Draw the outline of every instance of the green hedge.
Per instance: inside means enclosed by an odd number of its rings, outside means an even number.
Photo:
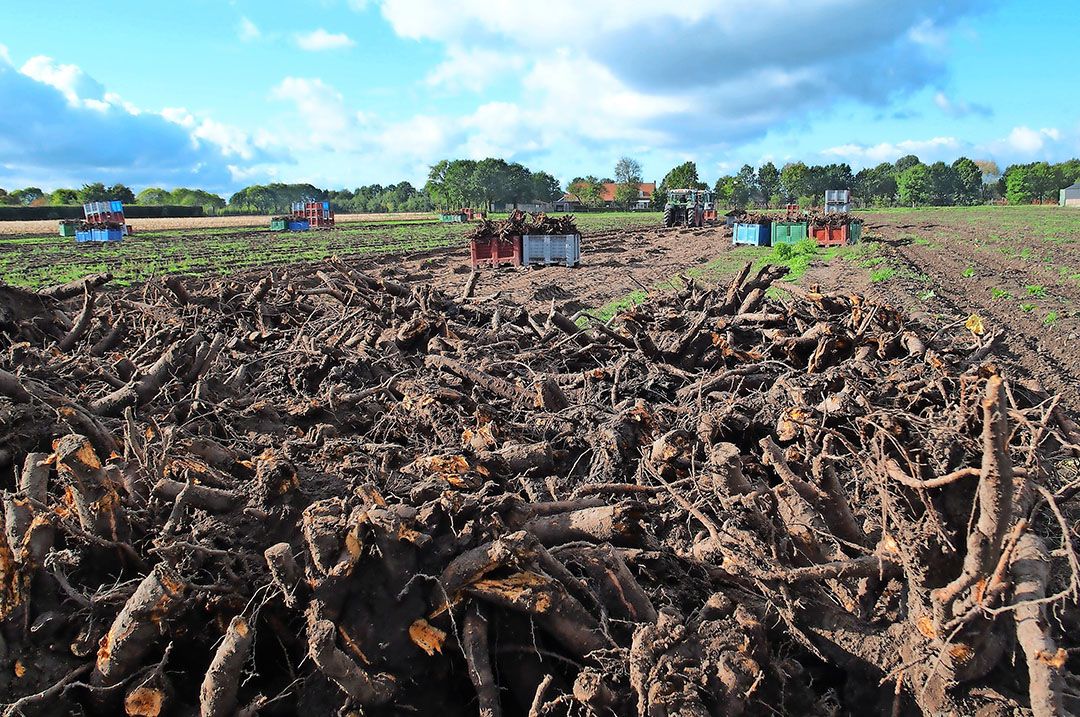
[[[84,217],[82,205],[63,205],[59,206],[25,207],[19,206],[0,206],[0,221],[54,220],[69,219],[80,219]],[[124,205],[125,216],[130,219],[161,218],[183,218],[204,216],[204,208],[199,206],[159,205]]]

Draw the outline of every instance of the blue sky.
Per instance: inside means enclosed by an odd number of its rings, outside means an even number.
[[[421,185],[429,165],[440,158],[502,156],[567,180],[579,174],[608,175],[623,154],[640,159],[647,179],[660,179],[674,164],[693,158],[706,181],[764,161],[850,162],[856,169],[913,152],[928,161],[966,156],[1006,163],[1080,157],[1080,85],[1077,75],[1080,10],[1074,0],[1045,0],[1041,3],[903,0],[685,0],[676,3],[560,0],[529,4],[507,0],[224,0],[76,2],[55,0],[47,5],[7,2],[0,27],[0,187],[40,186],[45,190],[95,181],[145,186],[196,186],[225,193],[254,182],[303,181],[334,188],[408,180]]]

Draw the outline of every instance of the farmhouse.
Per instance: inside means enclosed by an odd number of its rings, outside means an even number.
[[[529,202],[506,203],[500,208],[496,208],[495,211],[510,212],[516,209],[532,213],[558,211],[554,203],[536,200]]]
[[[1080,206],[1080,180],[1071,186],[1060,191],[1060,206]]]
[[[649,208],[652,196],[656,189],[656,182],[644,182],[639,185],[638,192],[638,199],[631,205],[631,209],[638,210],[645,210]],[[580,210],[582,205],[578,197],[572,192],[568,192],[555,202],[554,208],[556,212],[570,212]],[[612,208],[616,206],[616,194],[617,184],[613,182],[606,182],[601,185],[600,199],[604,208]]]

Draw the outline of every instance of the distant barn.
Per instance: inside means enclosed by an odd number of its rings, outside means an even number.
[[[1076,206],[1080,207],[1080,180],[1078,182],[1067,188],[1060,190],[1060,206]]]

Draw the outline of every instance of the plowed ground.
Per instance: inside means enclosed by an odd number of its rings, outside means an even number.
[[[998,352],[1003,361],[1062,396],[1062,400],[1074,411],[1080,409],[1080,211],[1051,207],[996,207],[971,209],[929,210],[868,215],[865,234],[878,245],[875,251],[814,267],[802,281],[867,292],[915,312],[923,312],[962,322],[974,313],[981,318],[987,331],[1005,330]],[[882,279],[890,268],[894,273]]]

